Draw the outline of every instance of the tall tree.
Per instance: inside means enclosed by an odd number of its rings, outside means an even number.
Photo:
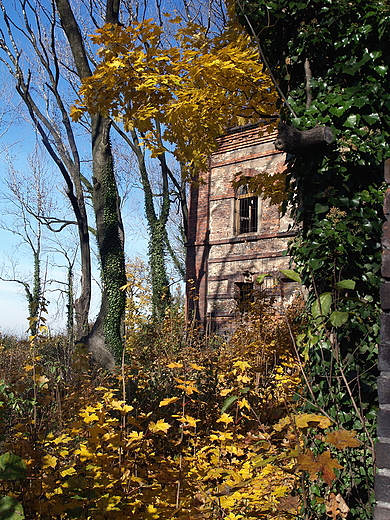
[[[32,122],[41,138],[44,145],[61,172],[66,184],[66,192],[75,216],[79,233],[80,246],[82,262],[81,293],[76,303],[76,315],[79,336],[86,333],[88,326],[88,317],[91,295],[91,268],[88,223],[82,184],[81,162],[74,132],[68,114],[65,97],[60,94],[61,71],[63,70],[58,42],[62,39],[57,37],[55,13],[45,9],[38,4],[33,8],[25,2],[19,2],[19,16],[1,1],[0,6],[3,15],[4,27],[1,31],[0,47],[3,52],[1,59],[15,80],[15,88],[27,108]],[[31,53],[28,60],[24,59],[27,46]],[[62,121],[62,127],[58,125]]]
[[[310,289],[311,304],[321,294],[323,307],[337,314],[327,314],[324,322],[319,318],[320,312],[313,306],[307,345],[309,349],[309,379],[311,386],[309,401],[325,410],[341,428],[358,429],[363,442],[362,449],[349,455],[339,476],[338,489],[350,507],[352,518],[367,519],[372,518],[371,504],[373,480],[373,438],[375,430],[376,376],[380,280],[383,177],[383,162],[388,156],[390,133],[390,96],[389,92],[390,48],[389,34],[390,6],[387,1],[289,1],[237,0],[238,10],[248,30],[256,40],[281,92],[282,116],[291,128],[287,132],[292,142],[298,134],[291,127],[304,132],[318,125],[331,127],[335,140],[327,149],[317,150],[309,148],[291,155],[289,165],[295,220],[301,224],[298,237],[292,249],[293,257],[304,281]],[[323,518],[324,508],[315,501],[315,494],[324,492],[309,486],[307,518]]]
[[[99,116],[90,118],[87,130],[91,144],[93,168],[92,182],[88,180],[83,169],[78,137],[68,115],[69,88],[91,74],[93,65],[89,58],[80,29],[88,15],[93,26],[95,19],[87,10],[78,13],[78,24],[68,1],[38,3],[34,5],[20,0],[18,13],[1,2],[4,24],[1,34],[0,48],[3,52],[2,60],[16,81],[15,86],[46,149],[57,165],[65,181],[66,193],[74,213],[79,233],[81,264],[82,268],[81,293],[75,303],[78,339],[83,338],[97,361],[110,369],[114,364],[113,350],[120,350],[124,300],[124,293],[118,289],[125,284],[123,249],[123,235],[111,149],[109,141],[110,121]],[[85,187],[92,197],[95,211],[97,240],[100,254],[104,284],[101,310],[92,331],[88,332],[88,318],[91,296],[91,264],[89,226],[84,191]],[[108,1],[103,19],[112,22],[117,20],[117,2]],[[58,25],[57,7],[61,18],[66,39]],[[94,13],[99,20],[99,12]],[[27,49],[30,54],[26,60]]]
[[[124,256],[124,237],[114,169],[114,164],[110,139],[111,120],[95,114],[91,119],[91,132],[93,171],[93,201],[96,224],[96,232],[102,269],[103,287],[102,303],[99,315],[90,333],[85,339],[91,350],[103,365],[110,366],[112,362],[107,346],[115,353],[118,361],[121,357],[122,343],[124,329],[123,324],[125,305],[125,294],[121,289],[126,283]],[[79,26],[68,1],[64,0],[56,0],[56,4],[62,25],[71,49],[78,76],[82,81],[90,76],[92,72]],[[105,19],[106,23],[117,24],[119,13],[119,0],[107,0]]]

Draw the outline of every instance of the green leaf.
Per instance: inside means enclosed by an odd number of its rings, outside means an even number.
[[[349,317],[349,312],[333,311],[331,314],[329,319],[332,326],[336,327],[340,327],[345,323],[347,322]]]
[[[259,284],[260,284],[264,281],[265,277],[269,276],[269,273],[265,273],[260,275],[256,278],[256,283]]]
[[[14,498],[9,496],[0,497],[0,518],[3,520],[21,520],[25,519],[25,517],[22,505]]]
[[[296,272],[292,270],[288,269],[284,270],[282,270],[280,271],[283,276],[299,283],[303,283],[302,282],[300,275]]]
[[[26,478],[27,468],[23,460],[19,456],[15,455],[10,452],[8,452],[0,456],[0,480],[13,480],[22,479]]]
[[[221,409],[221,413],[224,413],[239,397],[235,395],[229,395],[225,400]]]
[[[355,128],[360,118],[361,117],[357,114],[352,114],[349,116],[348,117],[343,126],[351,128]]]
[[[322,316],[328,316],[332,303],[332,293],[327,292],[320,295],[318,299],[312,304],[311,309],[312,316],[315,318]]]
[[[336,283],[335,287],[339,290],[346,289],[355,289],[356,282],[355,281],[350,279],[345,279],[347,280],[341,280],[340,282]]]
[[[338,106],[340,107],[333,107],[329,108],[329,112],[334,115],[338,117],[342,115],[346,110],[346,107],[342,106]]]
[[[373,124],[379,121],[380,121],[380,117],[378,113],[373,113],[369,115],[363,115],[363,119],[369,124]]]
[[[374,70],[379,74],[382,76],[385,76],[387,72],[388,68],[388,67],[383,65],[379,65],[379,66],[374,67]]]
[[[323,205],[319,203],[316,203],[314,209],[315,213],[318,214],[326,212],[329,210],[329,206],[327,205]]]

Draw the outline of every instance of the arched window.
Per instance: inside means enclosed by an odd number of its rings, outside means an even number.
[[[249,191],[247,185],[243,185],[238,188],[237,193],[237,218],[236,227],[237,233],[253,233],[258,231],[258,197]]]

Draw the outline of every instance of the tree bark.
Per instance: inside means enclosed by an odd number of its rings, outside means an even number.
[[[333,133],[330,127],[320,126],[307,130],[301,131],[282,122],[280,122],[278,126],[278,136],[274,144],[277,150],[282,151],[296,155],[300,155],[308,152],[321,153],[325,152],[327,147],[333,140]]]
[[[123,344],[123,323],[125,303],[125,294],[119,289],[126,284],[124,256],[124,236],[119,204],[119,198],[113,168],[113,158],[109,139],[111,124],[110,120],[99,115],[93,115],[91,119],[91,133],[94,187],[93,192],[93,202],[95,214],[97,238],[102,269],[103,287],[101,306],[98,317],[91,331],[83,340],[95,360],[106,369],[112,369],[115,365],[115,360],[120,361]],[[55,0],[60,17],[61,23],[70,45],[79,77],[84,80],[91,75],[91,70],[80,30],[68,0]],[[118,21],[119,0],[108,0],[106,14],[111,24]]]

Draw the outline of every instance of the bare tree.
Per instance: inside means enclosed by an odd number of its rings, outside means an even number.
[[[38,331],[38,322],[46,319],[40,315],[45,308],[44,287],[42,273],[42,251],[43,231],[40,217],[46,212],[50,210],[52,203],[49,186],[46,182],[47,178],[45,170],[39,155],[36,150],[28,158],[28,170],[26,174],[15,169],[13,160],[9,157],[8,174],[5,183],[7,190],[7,194],[3,196],[3,200],[6,204],[4,211],[7,215],[7,222],[1,221],[0,226],[20,238],[20,243],[26,245],[32,256],[33,262],[33,275],[26,277],[18,272],[14,261],[7,273],[2,272],[0,279],[4,281],[15,282],[23,287],[28,305],[30,334],[36,335]]]
[[[0,2],[5,28],[0,34],[1,59],[15,80],[15,86],[28,111],[30,118],[48,152],[58,167],[65,182],[65,191],[74,214],[79,234],[81,265],[81,293],[75,304],[77,327],[77,336],[87,344],[93,356],[99,363],[107,368],[114,367],[113,351],[121,349],[122,330],[121,325],[124,309],[124,294],[119,289],[125,282],[123,246],[123,234],[109,137],[111,124],[109,120],[96,115],[87,121],[83,138],[90,141],[93,169],[90,182],[87,178],[88,174],[83,167],[80,140],[69,118],[69,95],[73,101],[79,82],[91,74],[93,65],[84,42],[89,40],[80,31],[88,15],[92,25],[117,20],[117,2],[107,0],[105,15],[101,16],[97,9],[90,13],[85,9],[80,9],[78,22],[67,0],[36,2],[17,0],[18,12]],[[96,236],[99,249],[104,283],[101,311],[92,331],[88,331],[88,318],[91,296],[91,259],[88,217],[84,189],[92,198],[96,224]],[[62,23],[62,29],[59,24],[58,14]]]

